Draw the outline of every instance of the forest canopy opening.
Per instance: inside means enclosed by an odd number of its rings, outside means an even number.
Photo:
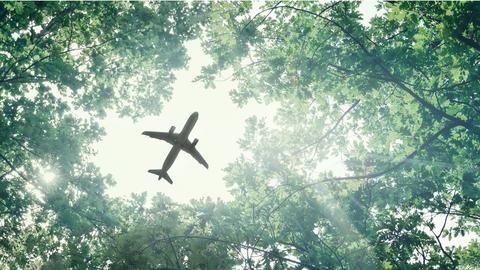
[[[307,1],[239,2],[193,2],[0,2],[0,163],[0,268],[9,269],[357,269],[479,269],[480,175],[480,81],[480,5],[476,2],[379,2],[375,15],[365,21],[364,3],[335,1],[320,3]],[[111,196],[106,192],[119,178],[103,173],[94,161],[95,146],[105,135],[104,119],[110,111],[128,121],[167,121],[169,102],[177,93],[176,83],[188,81],[183,90],[191,100],[187,107],[189,115],[196,103],[211,102],[199,114],[206,129],[197,133],[202,151],[214,147],[221,150],[209,160],[210,168],[227,161],[215,174],[193,170],[193,163],[179,161],[174,184],[195,190],[195,183],[211,190],[214,182],[227,186],[229,200],[202,197],[180,203],[163,194],[132,193],[128,198]],[[259,114],[228,118],[230,106],[213,102],[215,96],[227,97],[240,107],[254,100],[263,108],[275,103],[275,115],[266,119]],[[134,139],[112,143],[116,160],[135,160],[140,143]],[[186,45],[199,40],[206,59],[193,62]],[[123,165],[131,183],[143,182],[133,166]],[[165,151],[152,145],[152,160],[159,166]],[[181,72],[189,65],[201,70],[193,78]],[[241,137],[234,147],[228,144],[229,132]],[[138,133],[119,120],[121,133]],[[166,189],[152,177],[150,184]],[[229,88],[221,82],[227,77]]]

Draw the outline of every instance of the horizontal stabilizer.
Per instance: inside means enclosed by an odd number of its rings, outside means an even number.
[[[148,170],[148,172],[159,176],[158,180],[162,179],[163,178],[171,184],[173,184],[173,182],[169,175],[168,176],[167,172],[162,171],[164,170],[160,170],[156,169],[158,170],[150,169],[152,170]]]
[[[169,175],[165,172],[163,176],[162,177],[171,184],[173,184],[173,182]]]

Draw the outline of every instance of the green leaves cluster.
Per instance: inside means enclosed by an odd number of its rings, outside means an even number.
[[[96,167],[87,161],[93,151],[90,145],[105,134],[97,122],[108,111],[135,118],[158,112],[171,94],[170,84],[174,81],[173,71],[186,66],[187,58],[184,42],[195,37],[201,26],[205,4],[174,2],[163,3],[119,2],[115,3],[75,2],[5,2],[0,4],[0,128],[0,260],[1,269],[23,269],[27,268],[64,269],[71,267],[89,269],[106,263],[97,261],[97,254],[106,240],[100,234],[108,227],[118,224],[118,218],[110,214],[111,203],[103,192],[115,181],[108,176],[101,175]],[[56,176],[52,183],[47,183],[42,175],[51,170]]]
[[[394,2],[377,5],[383,12],[364,25],[358,3],[341,1],[321,4],[314,2],[281,1],[258,4],[249,2],[118,2],[114,3],[34,2],[6,2],[1,4],[0,49],[0,264],[2,268],[76,269],[358,269],[478,269],[478,231],[479,226],[480,107],[478,62],[480,51],[479,21],[480,7],[476,2]],[[184,42],[200,36],[205,50],[213,59],[197,79],[212,88],[219,72],[228,71],[239,85],[229,93],[239,106],[253,99],[264,103],[279,102],[274,128],[256,117],[249,118],[238,158],[225,169],[225,181],[234,199],[229,202],[204,199],[180,205],[159,194],[147,203],[146,194],[134,195],[129,199],[108,198],[104,192],[115,180],[103,175],[86,158],[93,153],[89,145],[104,134],[96,120],[110,110],[134,118],[157,112],[171,93],[172,71],[187,65]],[[56,171],[55,185],[48,185],[40,176],[45,167]],[[463,248],[449,242],[464,238]],[[324,162],[333,156],[340,164]]]
[[[343,222],[354,227],[348,230],[354,237],[340,241],[343,245],[333,245],[340,258],[326,269],[343,269],[361,265],[367,268],[408,269],[457,268],[465,251],[447,244],[447,239],[457,238],[468,233],[475,235],[478,231],[478,176],[480,125],[479,81],[478,66],[480,38],[478,32],[479,5],[474,2],[425,3],[415,2],[385,3],[378,6],[386,14],[372,18],[368,25],[362,24],[357,2],[333,2],[322,4],[311,2],[280,1],[266,3],[253,13],[234,6],[217,3],[224,19],[222,32],[211,29],[205,37],[205,44],[219,44],[208,51],[216,61],[205,69],[200,79],[210,85],[221,70],[233,69],[233,77],[239,86],[231,92],[233,100],[242,105],[250,99],[280,102],[282,107],[277,117],[279,128],[254,137],[248,130],[245,142],[249,143],[252,159],[241,158],[230,167],[228,180],[237,196],[247,196],[241,201],[251,201],[269,194],[267,182],[277,183],[270,196],[280,200],[278,211],[285,208],[291,217],[303,212],[306,205],[297,199],[310,198],[322,207],[333,209],[344,217]],[[337,177],[321,172],[322,161],[333,155],[345,160],[348,176]],[[229,38],[230,47],[222,43],[221,35],[226,32],[234,36]],[[347,233],[336,231],[323,237],[329,240]],[[310,217],[318,223],[322,216],[310,209]],[[358,256],[352,249],[369,250],[368,256]],[[329,261],[325,257],[310,261],[314,266]],[[321,224],[317,230],[326,230],[329,226]],[[332,204],[321,200],[332,196]],[[278,168],[265,171],[273,163]],[[317,250],[329,250],[319,244]],[[263,125],[259,125],[251,130],[261,130]],[[329,223],[337,217],[327,217]],[[301,236],[310,235],[306,230]],[[285,216],[280,222],[288,222]]]

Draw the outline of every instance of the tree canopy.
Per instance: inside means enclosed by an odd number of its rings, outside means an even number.
[[[478,234],[480,226],[480,72],[480,5],[474,2],[379,2],[379,14],[365,24],[357,2],[280,1],[257,4],[250,2],[117,2],[113,3],[39,2],[1,2],[0,49],[0,210],[0,267],[7,269],[354,269],[473,269],[480,267]],[[96,166],[87,162],[92,143],[104,134],[97,121],[110,110],[133,119],[159,112],[172,93],[173,71],[187,66],[186,41],[201,38],[204,51],[214,59],[196,79],[212,89],[220,73],[229,73],[238,86],[230,92],[232,100],[240,106],[252,99],[265,103],[280,102],[274,128],[255,116],[248,119],[238,158],[225,169],[225,181],[234,199],[227,202],[206,198],[181,205],[158,193],[147,208],[146,194],[133,194],[129,200],[106,197],[105,191],[115,180],[101,174]],[[41,176],[47,169],[55,170],[60,182],[49,186]],[[325,168],[324,161],[333,158],[344,161],[345,169]],[[451,243],[461,238],[462,246]]]
[[[164,101],[169,99],[174,78],[172,71],[184,67],[187,61],[186,51],[183,45],[185,41],[194,38],[201,25],[202,3],[189,4],[181,2],[156,3],[126,2],[109,3],[51,2],[3,2],[0,7],[1,24],[0,29],[0,169],[2,226],[0,232],[1,268],[19,269],[47,261],[56,254],[67,253],[74,267],[90,267],[89,257],[90,246],[95,246],[99,226],[114,226],[116,218],[110,215],[109,203],[103,192],[114,179],[100,175],[99,170],[85,159],[92,154],[91,143],[102,137],[103,129],[98,124],[98,118],[105,116],[106,110],[113,110],[124,116],[138,117],[159,112]],[[50,168],[59,178],[55,185],[47,185],[40,175]]]

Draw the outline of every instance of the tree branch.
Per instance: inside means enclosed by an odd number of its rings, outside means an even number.
[[[47,25],[34,37],[37,38],[41,38],[51,32],[51,31],[56,24],[64,17],[73,12],[76,8],[76,6],[70,5],[58,13],[55,17],[51,19]]]
[[[339,264],[340,268],[341,269],[345,269],[345,268],[341,259],[337,252],[329,245],[324,241],[317,235],[317,239],[322,245],[326,247],[326,248],[335,258]],[[281,241],[277,241],[278,243],[289,246],[292,246],[299,250],[301,250],[304,252],[309,251],[301,247],[294,243],[289,243]]]
[[[247,28],[250,23],[252,23],[255,18],[261,14],[266,11],[270,11],[269,12],[262,20],[259,24],[255,26],[255,29],[263,23],[273,11],[275,7],[279,5],[282,1],[278,1],[273,7],[274,8],[269,8],[261,11],[255,14],[252,19],[249,20],[242,28],[240,32],[242,32]]]
[[[379,172],[362,175],[351,176],[335,177],[325,179],[313,182],[302,186],[295,190],[291,192],[275,207],[274,207],[269,211],[268,216],[275,212],[287,201],[295,194],[308,188],[322,183],[343,181],[350,180],[358,180],[376,178],[380,177],[399,168],[406,163],[412,158],[420,151],[426,148],[435,140],[441,135],[446,132],[459,125],[456,123],[450,122],[441,129],[431,136],[422,144],[418,148],[408,155],[402,160],[393,166],[383,170]]]
[[[475,134],[480,137],[480,128],[474,125],[468,121],[465,121],[450,115],[439,109],[422,98],[398,79],[392,75],[385,69],[386,75],[390,77],[393,83],[394,83],[417,100],[421,104],[426,108],[431,111],[434,115],[440,118],[444,118],[460,126],[462,126],[469,130]]]
[[[30,38],[31,41],[35,40],[32,47],[27,54],[27,55],[18,59],[15,58],[15,60],[3,73],[1,82],[4,82],[9,73],[15,65],[19,65],[25,60],[29,58],[33,52],[37,47],[39,43],[42,39],[40,39],[49,33],[50,33],[55,24],[62,18],[75,10],[76,6],[69,6],[60,12],[42,29],[40,33],[36,34],[37,35],[33,34]]]
[[[321,270],[321,268],[315,266],[310,264],[295,260],[283,257],[279,255],[274,252],[243,244],[228,240],[221,239],[217,238],[204,236],[188,235],[179,235],[177,236],[170,236],[168,237],[155,239],[152,244],[158,242],[169,241],[179,239],[200,239],[215,242],[222,243],[231,246],[239,246],[247,249],[251,249],[255,251],[264,253],[283,261],[293,263],[297,265],[302,266],[308,269],[315,270]]]
[[[23,144],[20,140],[14,137],[9,137],[14,141],[22,148],[33,155],[39,158],[41,158],[41,156],[33,151],[33,150],[30,149],[24,145]]]
[[[315,142],[312,143],[300,149],[293,153],[294,155],[322,142],[325,139],[337,128],[340,123],[351,110],[352,110],[359,104],[360,100],[355,100],[353,104],[342,114],[340,118],[338,118],[334,125],[323,135]]]
[[[22,173],[18,171],[14,165],[2,154],[0,152],[0,158],[14,171],[23,179],[28,182],[29,181]]]
[[[13,77],[9,78],[6,78],[7,74],[6,72],[3,77],[0,81],[0,83],[4,83],[19,80],[26,78],[44,79],[48,79],[48,77],[44,77],[34,76],[27,74],[25,78],[20,75],[25,73],[33,67],[37,65],[47,59],[53,57],[59,56],[75,51],[91,49],[95,48],[100,47],[118,38],[118,36],[114,36],[114,37],[109,38],[99,43],[90,45],[84,47],[78,48],[69,48],[61,52],[57,53],[51,53],[42,57],[39,59],[31,63],[26,67],[20,70],[18,74]]]
[[[351,70],[331,63],[326,64],[340,72],[344,73],[345,74],[357,75],[369,78],[390,82],[391,81],[387,78],[379,74],[367,74]]]
[[[474,40],[466,37],[461,34],[457,34],[453,36],[455,37],[463,43],[468,46],[480,52],[480,44],[478,43]]]
[[[10,169],[10,170],[6,172],[1,175],[0,176],[0,180],[4,178],[6,176],[12,172],[13,172],[13,169]]]
[[[447,221],[450,214],[451,209],[453,205],[453,200],[452,200],[449,205],[448,208],[442,227],[438,235],[433,231],[433,228],[430,228],[430,229],[434,236],[443,254],[448,257],[448,258],[451,262],[454,268],[453,269],[457,268],[456,267],[456,263],[451,254],[446,251],[443,246],[441,242],[440,238],[446,226]]]
[[[385,66],[382,60],[378,56],[371,53],[364,44],[342,25],[341,24],[318,13],[292,6],[284,5],[282,6],[278,6],[275,8],[284,8],[291,9],[296,11],[303,12],[330,22],[338,28],[358,46],[368,57],[372,58],[374,62],[383,72],[385,76],[390,79],[391,82],[395,84],[411,96],[418,102],[423,106],[430,111],[436,116],[440,118],[444,118],[459,125],[464,127],[474,133],[480,137],[480,128],[476,126],[469,121],[465,121],[448,114],[445,112],[437,108],[433,105],[421,97],[411,89],[406,86],[401,80],[391,74],[389,70]],[[366,38],[372,42],[368,37]]]
[[[180,263],[177,253],[175,246],[173,244],[173,240],[172,242],[170,238],[169,240],[169,244],[171,248],[173,253],[174,253],[174,255],[178,269],[181,269]],[[168,238],[168,235],[167,236]]]

